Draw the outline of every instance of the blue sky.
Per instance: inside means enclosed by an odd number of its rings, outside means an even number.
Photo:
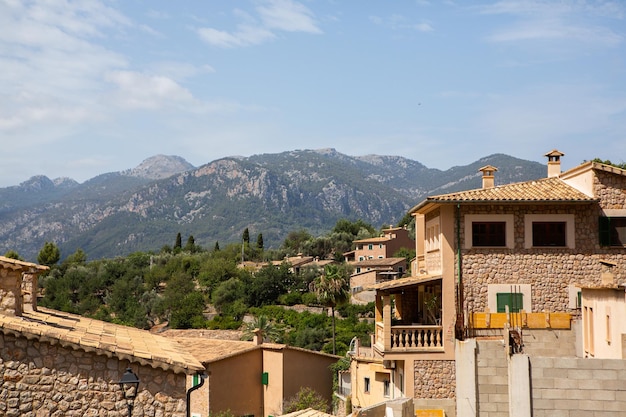
[[[497,152],[544,163],[543,154],[555,148],[565,153],[564,169],[596,157],[624,163],[626,156],[626,1],[559,1],[279,0],[164,1],[156,0],[0,0],[0,144],[0,186],[15,185],[39,173],[52,178],[67,176],[81,182],[98,174],[131,168],[154,154],[180,155],[196,166],[227,156],[331,147],[349,155],[400,155],[440,169],[463,165]]]

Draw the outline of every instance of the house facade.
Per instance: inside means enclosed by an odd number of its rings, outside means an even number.
[[[0,256],[0,383],[2,394],[0,398],[0,416],[87,416],[118,417],[126,414],[128,405],[121,391],[119,383],[126,369],[130,368],[140,381],[133,405],[133,415],[163,415],[182,417],[186,415],[187,375],[203,373],[203,365],[177,343],[142,330],[100,321],[37,306],[37,276],[49,269],[43,266]]]
[[[356,262],[374,259],[382,259],[391,257],[399,250],[403,248],[412,249],[415,245],[415,241],[409,237],[409,231],[405,228],[397,227],[395,228],[383,229],[381,236],[371,238],[356,240],[353,242],[355,246],[355,250],[346,254],[346,258],[351,262]]]
[[[487,415],[490,401],[475,392],[480,383],[464,385],[465,371],[475,372],[478,366],[460,366],[468,360],[477,360],[481,352],[465,356],[459,342],[495,339],[502,345],[502,339],[510,352],[524,352],[543,357],[582,356],[582,339],[581,288],[601,286],[606,262],[611,263],[615,282],[621,283],[626,277],[626,170],[599,163],[588,162],[561,174],[560,166],[561,152],[548,152],[548,178],[495,187],[493,178],[497,168],[490,166],[483,167],[483,188],[429,197],[410,210],[416,221],[416,259],[410,277],[374,285],[370,288],[376,292],[376,323],[371,348],[358,348],[353,351],[351,370],[352,403],[354,407],[366,407],[378,401],[401,396],[413,397],[416,408],[434,408],[444,410],[450,415]],[[613,306],[611,324],[622,311]],[[483,413],[476,413],[481,407],[471,407],[481,401]]]
[[[183,337],[177,337],[178,342],[182,344],[206,367],[207,376],[202,386],[192,396],[191,415],[195,417],[206,417],[229,411],[236,416],[251,416],[262,417],[282,415],[284,402],[295,396],[302,387],[311,388],[332,404],[332,373],[329,367],[340,358],[336,356],[289,346],[283,344],[263,343],[257,336],[253,342]]]

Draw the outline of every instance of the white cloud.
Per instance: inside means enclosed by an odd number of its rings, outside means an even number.
[[[315,21],[313,13],[305,6],[300,3],[290,0],[270,0],[264,5],[257,7],[257,10],[265,26],[271,29],[294,32],[322,33]]]
[[[322,32],[315,22],[314,14],[305,6],[292,0],[268,0],[255,8],[259,18],[256,18],[248,12],[236,8],[232,13],[243,22],[236,26],[236,30],[231,32],[208,27],[198,28],[196,31],[201,40],[211,45],[223,48],[245,47],[257,45],[276,39],[276,31],[293,32],[301,32],[318,34]]]
[[[408,30],[422,32],[430,32],[434,30],[434,27],[429,22],[423,21],[416,24],[405,16],[397,14],[393,14],[387,17],[373,16],[369,16],[369,20],[374,24],[387,27],[393,30]]]
[[[623,41],[623,35],[610,28],[610,22],[624,17],[624,6],[613,2],[599,1],[581,1],[565,0],[560,2],[548,1],[534,1],[530,0],[522,1],[511,0],[497,2],[493,4],[476,8],[481,14],[492,15],[507,15],[518,19],[488,36],[487,40],[494,42],[509,42],[543,40],[568,40],[590,44],[613,46]]]
[[[230,33],[211,28],[201,28],[196,31],[202,40],[217,47],[228,48],[250,46],[260,44],[275,38],[275,35],[270,31],[261,27],[256,27],[248,25],[240,25],[235,33]]]
[[[130,71],[113,71],[106,74],[105,79],[110,82],[116,85],[118,89],[113,96],[114,102],[126,109],[157,109],[168,106],[185,105],[191,104],[194,100],[191,93],[171,79],[163,76],[152,76]]]

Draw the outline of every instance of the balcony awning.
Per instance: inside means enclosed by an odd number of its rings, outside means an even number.
[[[417,277],[410,277],[393,280],[380,283],[374,284],[365,288],[366,290],[387,291],[421,285],[430,282],[442,279],[442,275],[425,275]]]

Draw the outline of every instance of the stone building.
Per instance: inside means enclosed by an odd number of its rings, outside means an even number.
[[[128,406],[118,383],[126,369],[130,368],[138,376],[140,383],[133,408],[133,416],[167,416],[182,417],[186,415],[187,376],[204,372],[203,365],[175,341],[142,330],[86,318],[37,306],[37,277],[49,268],[0,256],[0,415],[7,416],[46,417],[77,416],[119,417],[128,415]]]
[[[377,284],[369,287],[376,292],[376,322],[371,348],[354,347],[351,368],[352,405],[357,408],[400,397],[412,397],[417,410],[431,409],[457,416],[511,416],[550,415],[556,411],[567,417],[576,408],[624,412],[626,407],[614,392],[624,388],[618,373],[596,372],[613,383],[612,394],[593,391],[598,385],[606,389],[609,384],[585,385],[577,372],[557,380],[548,370],[551,364],[560,369],[571,367],[575,371],[603,366],[624,367],[618,364],[584,362],[580,287],[591,288],[601,285],[605,264],[610,263],[616,287],[626,281],[626,171],[609,165],[589,161],[562,174],[560,167],[561,151],[548,152],[548,178],[494,187],[495,166],[482,167],[483,188],[429,197],[410,210],[416,221],[416,256],[411,277]],[[579,402],[593,395],[606,399],[594,404]],[[560,384],[551,391],[545,389],[547,384]],[[619,309],[614,309],[614,320],[618,320]],[[580,398],[575,392],[589,390]],[[582,372],[587,378],[592,372]]]

